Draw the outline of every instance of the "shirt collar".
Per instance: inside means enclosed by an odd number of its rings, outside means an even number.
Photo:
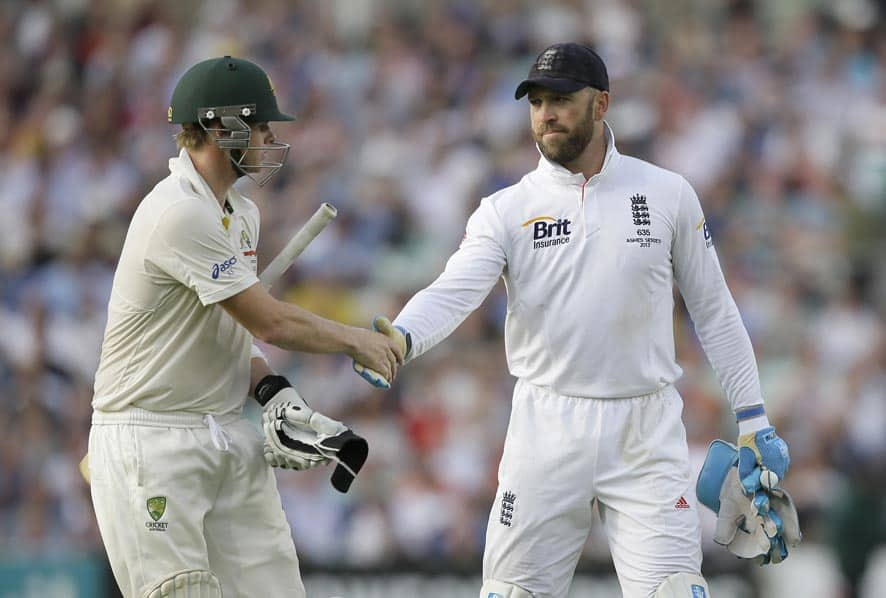
[[[182,147],[178,157],[170,158],[169,163],[170,172],[174,175],[185,178],[196,192],[203,197],[210,198],[216,203],[218,203],[216,198],[210,187],[196,169],[186,149]],[[226,202],[229,206],[239,198],[239,193],[232,187],[228,191],[226,198]]]
[[[213,198],[215,197],[211,189],[203,178],[197,171],[186,149],[182,148],[178,156],[169,160],[169,169],[172,174],[186,179],[191,185],[196,192],[202,196]]]
[[[538,170],[548,175],[564,181],[574,182],[583,185],[586,181],[582,173],[573,173],[561,164],[549,161],[541,152],[537,145],[536,147],[540,155]],[[604,138],[606,145],[606,151],[603,164],[600,172],[592,176],[589,180],[599,179],[610,169],[610,165],[617,161],[618,156],[620,155],[616,147],[614,134],[610,125],[604,119]]]

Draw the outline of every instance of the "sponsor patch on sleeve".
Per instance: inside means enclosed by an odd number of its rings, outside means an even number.
[[[705,219],[702,219],[696,227],[696,231],[697,230],[701,231],[704,237],[705,243],[707,248],[711,248],[713,245],[713,241],[711,233]]]

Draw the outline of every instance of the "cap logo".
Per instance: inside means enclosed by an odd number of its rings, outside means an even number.
[[[172,122],[173,116],[173,108],[171,105],[168,107],[167,114],[167,118],[168,122]]]
[[[538,60],[536,66],[536,70],[541,71],[545,71],[552,70],[553,66],[553,62],[557,55],[557,49],[551,48],[546,50]]]

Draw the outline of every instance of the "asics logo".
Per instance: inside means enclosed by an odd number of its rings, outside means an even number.
[[[211,275],[214,280],[219,278],[220,274],[225,272],[231,268],[238,261],[234,255],[230,258],[221,263],[217,263],[212,266]]]

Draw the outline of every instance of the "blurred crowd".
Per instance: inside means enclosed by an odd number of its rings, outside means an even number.
[[[165,115],[172,87],[187,67],[200,59],[227,54],[249,58],[270,71],[281,108],[298,116],[294,123],[275,125],[276,137],[293,145],[286,168],[266,188],[243,187],[264,212],[259,262],[266,262],[324,200],[340,213],[274,291],[325,316],[365,326],[377,312],[395,315],[406,299],[433,279],[462,238],[465,221],[484,195],[516,182],[539,158],[529,134],[527,104],[512,95],[538,51],[559,40],[593,44],[608,64],[613,92],[609,119],[620,150],[684,174],[699,193],[723,267],[755,346],[769,415],[792,450],[788,485],[800,509],[806,540],[832,547],[849,589],[862,577],[867,557],[886,542],[886,261],[886,4],[869,0],[714,1],[342,0],[321,1],[11,0],[0,4],[0,35],[6,48],[0,66],[0,329],[0,552],[35,553],[102,551],[86,487],[76,467],[86,449],[91,397],[113,272],[130,216],[145,193],[167,173],[167,159],[177,151]],[[386,567],[393,564],[478,569],[514,381],[506,371],[502,339],[505,299],[501,285],[449,340],[403,371],[393,391],[372,391],[339,357],[294,355],[267,346],[272,365],[290,377],[314,407],[344,421],[370,440],[370,460],[349,495],[332,491],[326,470],[278,475],[280,490],[305,567]],[[675,316],[685,420],[694,457],[699,463],[712,438],[735,439],[731,413],[681,305]],[[581,566],[607,563],[605,541],[595,533]],[[709,563],[725,558],[722,549],[706,544]]]

